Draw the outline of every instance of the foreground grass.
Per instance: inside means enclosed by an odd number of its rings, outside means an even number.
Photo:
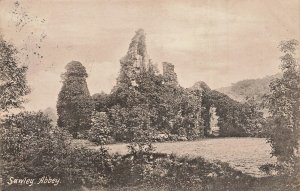
[[[202,157],[210,161],[219,161],[227,163],[232,167],[237,170],[239,170],[246,174],[253,176],[258,177],[266,176],[266,174],[258,169],[259,167],[267,163],[270,164],[276,164],[276,157],[271,157],[271,147],[264,138],[247,138],[211,138],[198,140],[194,141],[172,142],[154,143],[153,145],[158,153],[174,154],[180,157],[188,156],[192,158]],[[123,143],[117,144],[111,144],[106,146],[111,154],[116,153],[124,155],[128,154],[127,144]],[[96,149],[100,147],[86,140],[74,140],[74,145],[81,145],[91,149]]]

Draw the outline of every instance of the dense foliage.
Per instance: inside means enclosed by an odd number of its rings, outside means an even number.
[[[112,137],[110,136],[112,133],[112,129],[109,127],[108,118],[105,112],[94,112],[92,116],[92,126],[90,130],[88,132],[88,140],[89,140],[96,143],[97,144],[102,145],[108,143],[112,143],[113,141]]]
[[[103,148],[96,152],[81,148],[73,148],[70,144],[70,136],[67,132],[60,128],[55,127],[51,125],[51,120],[41,112],[36,113],[32,112],[24,112],[17,114],[8,116],[1,124],[1,158],[4,162],[3,168],[1,174],[4,183],[8,182],[10,177],[25,177],[38,179],[44,176],[56,177],[61,179],[60,186],[67,186],[70,188],[82,185],[83,184],[101,184],[100,177],[104,179],[108,172],[110,158],[106,149]],[[10,187],[6,184],[11,190],[16,190],[14,186]],[[49,185],[48,186],[53,187],[53,185]]]
[[[269,120],[270,122],[269,126],[270,126],[268,137],[273,149],[272,154],[277,157],[279,164],[282,168],[283,172],[287,172],[293,175],[300,172],[299,144],[300,134],[300,66],[298,61],[296,60],[295,55],[297,49],[298,43],[295,39],[288,41],[284,41],[280,43],[279,47],[284,56],[280,57],[283,76],[271,82],[270,86],[271,92],[266,98],[266,105],[271,115]]]
[[[244,103],[240,103],[230,98],[226,95],[214,90],[210,91],[204,91],[203,103],[207,111],[211,107],[216,107],[216,112],[218,116],[218,125],[220,128],[220,136],[236,136],[240,137],[247,136],[262,136],[262,126],[264,123],[263,113],[259,111],[256,105],[249,100],[248,102]],[[206,114],[203,115],[206,116],[206,123],[207,129],[209,126],[209,117],[206,110]]]
[[[91,127],[91,119],[93,108],[92,100],[87,86],[86,79],[88,76],[86,72],[85,68],[81,63],[76,61],[73,61],[66,65],[66,72],[62,75],[63,81],[63,85],[61,90],[58,96],[57,106],[58,122],[58,126],[67,129],[75,137],[77,137],[79,133],[83,133]]]
[[[144,31],[139,30],[133,38],[129,46],[129,50],[125,57],[121,59],[121,65],[120,74],[117,80],[117,84],[110,95],[96,95],[94,99],[95,100],[96,110],[101,111],[107,109],[110,125],[115,131],[115,137],[117,141],[132,141],[137,132],[144,132],[145,135],[159,140],[158,134],[164,134],[164,139],[169,139],[169,135],[174,134],[179,135],[179,130],[182,136],[192,139],[201,136],[200,124],[201,122],[200,117],[192,112],[200,112],[200,105],[201,101],[196,102],[199,98],[191,92],[185,90],[177,84],[176,76],[173,72],[172,77],[159,74],[157,69],[148,58],[147,56]],[[170,80],[176,80],[171,83]]]
[[[132,140],[135,131],[141,130],[146,131],[155,138],[156,134],[163,134],[183,136],[189,139],[195,139],[195,138],[204,136],[203,122],[201,116],[201,90],[186,90],[182,87],[163,84],[163,76],[153,73],[139,73],[136,83],[136,86],[126,85],[119,86],[111,95],[111,106],[108,110],[108,113],[111,125],[117,131],[116,138],[119,141],[125,140],[128,141]]]
[[[17,55],[18,51],[13,45],[6,41],[0,36],[0,111],[6,111],[12,108],[16,108],[20,107],[23,102],[25,101],[23,96],[27,95],[29,92],[29,88],[26,81],[26,76],[27,66],[20,66],[19,59],[18,61]]]
[[[103,92],[101,93],[97,93],[93,95],[92,96],[93,103],[96,111],[101,112],[107,112],[109,107],[110,107],[110,98],[109,94],[107,94]]]

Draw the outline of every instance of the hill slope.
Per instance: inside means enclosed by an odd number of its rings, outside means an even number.
[[[244,102],[245,101],[247,97],[254,97],[254,99],[260,102],[264,94],[270,93],[269,92],[269,85],[270,83],[273,79],[281,77],[281,73],[280,75],[279,73],[274,75],[263,77],[265,78],[253,79],[248,79],[240,81],[234,83],[230,86],[217,89],[216,90],[227,95],[231,98],[235,100],[240,102]]]

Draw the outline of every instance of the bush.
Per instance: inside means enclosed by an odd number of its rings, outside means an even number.
[[[63,156],[67,148],[67,144],[65,141],[67,136],[60,130],[51,126],[51,121],[42,113],[24,112],[14,115],[8,116],[1,124],[1,158],[5,163],[2,174],[3,181],[6,182],[9,177],[42,177],[47,172],[49,176],[56,176],[57,174],[56,170],[61,170],[57,168],[58,162]]]
[[[109,127],[108,118],[105,112],[94,112],[93,116],[92,117],[92,128],[89,130],[88,135],[88,140],[100,145],[113,142],[111,136],[111,131]]]
[[[112,160],[113,169],[111,175],[109,185],[110,188],[115,188],[126,187],[133,188],[140,187],[144,189],[148,187],[157,188],[153,190],[161,190],[158,188],[166,188],[166,190],[227,190],[241,190],[248,185],[244,181],[253,180],[249,176],[241,174],[242,173],[231,168],[226,164],[220,163],[219,162],[213,163],[206,161],[201,157],[193,159],[185,157],[178,157],[171,155],[156,153],[140,153],[140,155],[129,154],[124,156],[116,155]]]
[[[49,176],[53,178],[60,178],[60,186],[78,187],[82,185],[88,185],[105,184],[105,178],[110,170],[110,157],[106,149],[102,148],[96,151],[93,151],[82,148],[72,148],[70,144],[70,139],[71,135],[59,128],[51,126],[51,121],[41,112],[36,113],[32,112],[25,112],[9,116],[1,123],[1,159],[4,163],[1,174],[3,182],[7,182],[10,177],[25,177],[38,179],[44,176]],[[13,190],[18,189],[14,186],[10,186],[6,185],[7,189]]]

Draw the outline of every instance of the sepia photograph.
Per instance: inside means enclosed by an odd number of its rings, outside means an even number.
[[[0,0],[0,191],[300,191],[300,0],[98,0]]]

